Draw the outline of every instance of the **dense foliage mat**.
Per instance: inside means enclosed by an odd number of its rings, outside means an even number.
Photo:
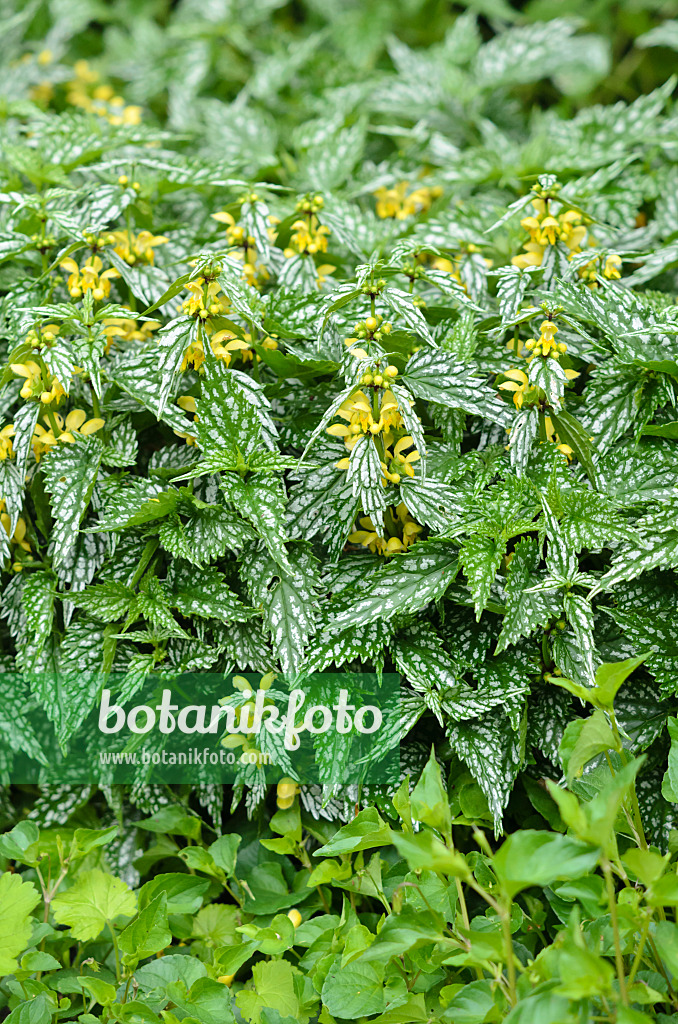
[[[678,37],[672,4],[484,3],[457,15],[440,4],[122,3],[0,4],[0,469],[2,592],[0,611],[0,769],[5,836],[0,839],[0,998],[14,1024],[70,1020],[216,1024],[235,1019],[273,1024],[370,1018],[383,1024],[664,1020],[678,1008],[677,839],[678,760],[678,411],[678,122],[668,70]],[[302,785],[282,750],[276,805],[262,769],[243,756],[234,786],[152,787],[142,765],[131,787],[73,784],[62,761],[105,686],[126,707],[154,680],[160,689],[192,671],[224,678],[224,703],[243,706],[243,670],[284,692],[315,671],[401,675],[401,716],[370,747],[371,766],[399,747],[401,774],[375,786]],[[315,743],[321,781],[337,769],[341,744]],[[10,786],[17,758],[29,755],[41,786]],[[91,729],[85,743],[94,755],[109,739]]]

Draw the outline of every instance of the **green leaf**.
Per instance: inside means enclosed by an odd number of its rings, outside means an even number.
[[[576,719],[568,724],[560,745],[560,754],[569,782],[578,775],[587,763],[600,754],[617,748],[618,744],[602,710],[596,710],[588,719]]]
[[[236,508],[253,526],[266,545],[273,558],[288,572],[292,571],[285,545],[287,541],[285,514],[285,498],[282,486],[276,478],[258,476],[245,482],[240,477],[230,474],[222,476],[220,485],[226,499],[232,502]]]
[[[72,604],[87,611],[92,617],[97,618],[105,622],[115,622],[124,617],[135,599],[134,591],[119,581],[111,581],[90,586],[81,591],[69,593],[69,599]]]
[[[502,557],[505,553],[507,544],[481,535],[472,535],[464,540],[459,557],[461,566],[467,578],[470,589],[474,599],[476,619],[478,622],[487,603]]]
[[[75,732],[93,707],[96,697],[110,667],[111,655],[115,652],[107,633],[110,628],[83,619],[71,623],[62,642],[58,669],[55,673],[43,672],[31,678],[31,686],[54,725],[58,741],[64,745]]]
[[[308,1021],[308,1016],[300,1017],[301,1007],[295,984],[295,968],[286,960],[271,960],[255,964],[252,970],[253,991],[243,990],[236,995],[236,1004],[243,1015],[254,1024],[260,1024],[262,1008],[277,1009],[281,1016],[290,1016],[299,1021]]]
[[[422,348],[409,359],[402,380],[416,397],[452,408],[460,408],[466,412],[484,417],[503,426],[509,426],[511,419],[509,408],[494,391],[473,375],[473,367],[455,362],[452,356],[436,349]]]
[[[3,873],[0,877],[0,974],[5,975],[13,974],[18,967],[17,956],[29,945],[32,929],[31,913],[40,901],[40,896],[32,882],[23,881],[19,874]]]
[[[343,966],[338,956],[326,976],[321,993],[323,1003],[331,1014],[356,1020],[360,1017],[382,1012],[385,1007],[385,993],[383,985],[383,965],[380,969],[370,963],[359,962]]]
[[[168,914],[183,914],[194,915],[202,905],[203,898],[210,885],[209,879],[204,879],[184,873],[167,873],[158,875],[143,885],[139,891],[139,910],[145,909],[159,894],[164,893],[167,899]]]
[[[671,743],[668,755],[667,769],[662,782],[662,794],[666,800],[672,803],[678,803],[678,718],[670,717],[667,720],[667,726]]]
[[[137,903],[135,895],[124,882],[99,869],[95,868],[80,874],[71,888],[57,895],[52,904],[55,922],[70,926],[73,937],[81,941],[85,941],[97,938],[107,924],[112,924],[118,916],[131,916],[135,913]]]
[[[242,388],[241,375],[227,368],[221,359],[207,362],[201,384],[201,397],[195,402],[198,416],[198,435],[200,446],[207,455],[223,451],[241,453],[247,459],[263,443],[262,420],[257,404],[258,400],[261,412],[268,409],[268,403],[261,391],[257,392],[253,382],[249,382],[247,389]]]
[[[211,978],[201,977],[193,983],[186,994],[183,982],[170,983],[167,990],[173,1002],[181,1013],[190,1020],[205,1024],[228,1024],[235,1020],[233,1013],[229,991],[227,987]]]
[[[188,563],[174,562],[172,574],[165,593],[169,607],[174,608],[183,616],[191,620],[194,616],[217,619],[225,623],[236,621],[246,621],[256,613],[245,606],[228,586],[226,579],[216,568],[204,568],[197,574]]]
[[[524,758],[524,724],[515,732],[503,708],[499,708],[479,720],[448,725],[450,740],[457,754],[467,765],[483,791],[495,821],[495,831],[499,831],[504,808],[507,803],[514,781]]]
[[[598,475],[591,438],[581,423],[570,413],[562,408],[557,411],[552,410],[549,416],[561,442],[570,446],[585,470],[590,481],[596,488],[598,481]]]
[[[158,394],[158,416],[162,415],[173,387],[177,375],[181,367],[185,351],[196,338],[197,329],[197,323],[192,317],[182,316],[172,321],[154,335],[154,341],[158,347],[154,353],[159,379]]]
[[[568,591],[563,600],[565,614],[573,630],[586,672],[593,679],[598,659],[595,645],[594,632],[594,613],[590,602],[580,595]]]
[[[426,870],[453,877],[466,878],[470,873],[470,869],[464,857],[456,851],[450,849],[429,830],[411,834],[392,832],[392,841],[400,854],[406,859],[411,870],[415,871]]]
[[[135,968],[139,961],[160,952],[172,943],[172,934],[168,925],[167,902],[166,893],[161,893],[150,901],[138,915],[120,934],[118,938],[119,947],[124,955],[124,962]]]
[[[443,783],[440,767],[435,755],[435,751],[433,747],[428,761],[411,795],[411,809],[413,818],[436,829],[445,836],[449,836],[451,832],[451,816],[449,800],[446,788]]]
[[[380,816],[375,807],[367,807],[359,812],[350,823],[341,827],[335,834],[330,841],[318,850],[314,852],[314,856],[333,856],[339,854],[353,853],[362,850],[391,845],[391,831],[389,827]]]
[[[560,599],[548,593],[527,592],[527,588],[535,583],[534,573],[539,563],[539,544],[536,539],[524,538],[516,544],[513,558],[509,567],[506,584],[506,611],[495,653],[499,653],[524,636],[528,636],[540,627],[545,627],[560,612]]]
[[[493,868],[506,894],[512,899],[521,891],[533,886],[546,887],[559,880],[572,880],[586,876],[596,867],[599,851],[569,836],[534,830],[524,829],[508,837],[493,857]]]
[[[383,512],[387,505],[386,495],[382,482],[382,474],[380,457],[374,439],[369,435],[361,435],[351,451],[347,473],[347,482],[351,485],[354,498],[358,500],[363,510],[371,519],[377,531],[383,534]]]
[[[54,523],[51,535],[54,567],[62,565],[76,542],[79,526],[87,509],[97,477],[103,449],[100,441],[91,436],[75,443],[54,445],[42,461],[46,492],[50,494]]]
[[[91,531],[115,531],[152,522],[173,513],[177,506],[181,492],[174,487],[164,490],[155,483],[130,477],[108,497],[108,501],[96,527],[91,527]]]
[[[332,605],[331,629],[341,630],[369,623],[378,618],[388,620],[396,614],[407,614],[417,611],[442,596],[455,577],[457,570],[456,549],[451,545],[419,544],[412,553],[395,556],[385,565],[379,565],[364,577],[360,584],[350,591],[341,594]]]

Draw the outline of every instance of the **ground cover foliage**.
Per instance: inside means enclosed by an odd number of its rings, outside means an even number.
[[[331,1021],[567,1022],[668,1020],[678,1008],[677,843],[678,365],[678,127],[670,73],[678,43],[678,8],[670,3],[486,3],[450,8],[436,3],[95,3],[0,4],[0,442],[1,670],[0,1005],[11,1024],[112,1020],[136,1024]],[[242,705],[243,670],[285,693],[307,672],[400,673],[403,715],[371,748],[373,763],[400,744],[401,775],[378,787],[297,786],[291,762],[272,791],[255,765],[242,764],[234,787],[151,787],[142,768],[132,786],[70,784],[59,762],[107,684],[127,704],[154,678],[161,689],[186,672],[223,673],[227,702]],[[16,757],[27,754],[41,767],[41,786],[10,786]],[[335,766],[341,746],[318,743],[319,768]]]

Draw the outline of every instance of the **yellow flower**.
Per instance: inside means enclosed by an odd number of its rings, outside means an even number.
[[[227,296],[220,294],[222,288],[217,281],[210,281],[207,285],[203,277],[199,277],[185,285],[191,297],[182,303],[183,312],[204,321],[208,320],[210,316],[224,315],[230,311],[230,302]]]
[[[195,415],[196,411],[196,404],[195,399],[191,396],[179,396],[176,403],[185,411],[194,414],[193,422],[197,423],[199,418]],[[186,432],[174,430],[175,435],[185,440],[187,445],[191,446],[195,445],[197,440],[196,436]]]
[[[222,360],[229,366],[232,360],[233,354],[238,353],[244,362],[253,361],[254,356],[254,352],[251,346],[251,335],[245,334],[245,340],[237,338],[233,332],[226,330],[215,333],[210,340],[210,345],[215,355]]]
[[[544,425],[547,438],[550,443],[555,443],[558,450],[562,452],[565,456],[567,461],[569,462],[574,454],[572,448],[568,445],[560,442],[560,440],[556,432],[550,417],[546,416],[544,419]]]
[[[394,516],[391,509],[387,510],[384,519],[385,531],[387,535],[383,537],[379,536],[370,517],[365,515],[359,519],[359,524],[362,528],[355,531],[349,535],[348,540],[351,544],[356,544],[366,547],[374,553],[387,556],[406,551],[413,543],[424,528],[413,519],[405,505],[402,501],[396,508]]]
[[[49,376],[48,384],[45,385],[41,370],[37,363],[29,359],[26,363],[16,364],[11,364],[11,370],[19,376],[26,379],[20,391],[21,398],[29,399],[39,395],[42,404],[49,404],[53,401],[59,402],[66,392],[56,378]]]
[[[356,391],[343,402],[335,414],[348,422],[332,424],[326,431],[330,435],[343,438],[347,449],[351,451],[361,435],[382,435],[385,450],[399,440],[397,432],[405,429],[396,398],[390,390],[383,389],[378,411],[379,417],[375,419],[374,408],[369,399],[362,390]],[[348,464],[345,459],[336,464],[338,468],[347,468]],[[414,459],[404,462],[408,467]],[[378,384],[378,376],[374,380]],[[405,470],[408,475],[413,474]]]
[[[18,545],[21,549],[28,552],[32,551],[30,545],[26,538],[27,527],[23,517],[19,517],[13,534],[10,537],[11,520],[9,515],[3,511],[0,515],[0,521],[11,542]],[[4,509],[4,501],[2,505]]]
[[[409,477],[414,477],[413,464],[421,459],[420,453],[414,446],[414,442],[411,436],[405,435],[395,443],[392,456],[389,449],[385,447],[385,458],[390,459],[388,471],[382,463],[384,475],[394,483],[399,483],[403,474]],[[408,448],[413,450],[405,455]]]
[[[603,271],[603,276],[609,279],[619,279],[621,276],[622,259],[617,254],[612,254],[606,259]]]
[[[95,417],[88,420],[86,412],[81,409],[75,409],[67,414],[65,422],[59,414],[54,414],[60,433],[56,437],[52,428],[48,430],[39,424],[35,427],[32,444],[36,460],[39,461],[41,456],[57,443],[74,443],[76,434],[83,436],[94,434],[104,426],[105,422],[102,418]]]
[[[294,222],[292,226],[292,233],[290,237],[290,246],[284,250],[284,254],[288,259],[300,254],[314,254],[327,251],[327,237],[330,233],[330,229],[325,225],[318,225],[315,216],[310,216],[307,221],[300,219]]]
[[[404,219],[415,214],[429,209],[434,199],[442,195],[442,189],[438,186],[420,186],[408,194],[407,190],[409,185],[409,181],[401,181],[391,188],[382,186],[373,193],[377,201],[376,206],[377,216],[383,219],[388,218]]]
[[[100,301],[109,296],[111,287],[110,280],[121,276],[116,269],[110,268],[104,271],[102,261],[99,256],[95,255],[88,258],[80,267],[71,257],[64,259],[59,266],[69,272],[67,287],[72,298],[80,298],[85,291],[92,290],[94,300]]]
[[[124,231],[110,232],[111,240],[114,244],[114,252],[130,265],[141,262],[153,265],[155,256],[154,249],[160,245],[168,243],[169,239],[164,236],[155,236],[149,231],[141,231],[136,237],[131,231]]]
[[[17,375],[26,379],[20,391],[20,396],[25,399],[29,399],[42,390],[41,369],[34,361],[30,360],[22,364],[11,364],[11,370]]]
[[[557,220],[551,216],[547,216],[541,221],[539,235],[536,240],[540,245],[555,245],[556,241],[560,234],[560,226]]]
[[[111,318],[103,321],[103,332],[107,339],[105,350],[107,354],[114,341],[130,341],[134,340],[147,341],[151,338],[152,332],[159,327],[158,321],[143,321],[139,327],[135,319]]]
[[[278,782],[276,793],[277,805],[279,809],[284,810],[289,809],[293,805],[296,795],[299,791],[299,785],[295,780],[288,778],[283,778]]]
[[[587,233],[587,229],[582,223],[582,218],[580,214],[575,211],[571,210],[559,215],[558,219],[560,223],[560,236],[562,240],[572,252],[580,251],[580,247],[586,238]]]
[[[529,388],[528,378],[524,371],[517,369],[510,369],[503,375],[510,379],[499,385],[499,389],[513,392],[513,400],[516,408],[520,409],[522,407],[526,392]]]
[[[2,428],[0,431],[0,460],[4,460],[13,456],[13,447],[11,439],[15,433],[15,429],[14,424],[10,423]]]
[[[302,917],[299,911],[295,907],[289,911],[287,915],[292,923],[295,929],[300,925],[302,921]]]
[[[189,344],[184,353],[181,366],[181,371],[183,372],[192,367],[199,371],[204,361],[204,351],[201,339],[196,338]]]
[[[524,245],[525,252],[513,257],[511,261],[512,265],[522,269],[532,266],[540,266],[544,255],[544,247],[536,242],[529,242]]]

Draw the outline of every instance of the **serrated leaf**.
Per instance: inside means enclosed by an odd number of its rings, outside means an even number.
[[[537,628],[547,626],[552,618],[559,614],[561,606],[561,599],[547,593],[527,592],[527,588],[534,583],[534,574],[539,562],[539,545],[536,539],[523,539],[516,544],[513,558],[510,563],[505,587],[506,609],[495,653],[499,653],[518,641],[521,637],[531,635]]]
[[[460,564],[467,578],[470,590],[473,596],[476,615],[478,621],[487,603],[496,574],[507,547],[506,543],[487,537],[477,535],[466,538],[460,551]]]
[[[479,379],[472,376],[473,368],[457,362],[449,355],[436,349],[423,348],[409,359],[402,380],[416,397],[485,417],[503,426],[509,426],[511,418],[508,407],[496,394]]]
[[[234,504],[238,512],[252,524],[276,561],[289,572],[290,568],[285,545],[287,541],[285,507],[285,497],[282,486],[278,479],[261,475],[246,481],[232,474],[222,476],[220,485],[226,499]]]
[[[455,547],[443,544],[420,544],[412,553],[393,557],[388,564],[378,566],[354,588],[339,595],[332,607],[331,627],[336,630],[343,630],[351,626],[362,626],[379,617],[387,620],[398,614],[407,614],[419,610],[440,597],[454,580],[458,566]]]
[[[383,535],[383,512],[387,505],[387,501],[382,481],[381,460],[374,441],[370,435],[361,435],[351,451],[346,481],[352,486],[353,495],[360,503],[364,512],[369,515],[378,533]]]
[[[79,526],[87,509],[97,477],[103,451],[103,447],[100,441],[90,436],[71,444],[60,444],[53,446],[41,463],[43,470],[46,491],[50,494],[54,523],[50,540],[54,567],[59,566],[65,561],[76,542]]]
[[[494,818],[495,834],[501,834],[503,813],[516,777],[524,759],[524,728],[514,731],[504,711],[500,708],[491,712],[482,719],[459,723],[449,730],[450,741],[456,753],[466,764],[483,791]]]
[[[228,586],[226,579],[216,568],[203,568],[198,575],[187,563],[175,563],[171,584],[166,590],[168,605],[190,620],[195,616],[218,619],[226,623],[234,621],[246,621],[255,613],[244,605]]]

